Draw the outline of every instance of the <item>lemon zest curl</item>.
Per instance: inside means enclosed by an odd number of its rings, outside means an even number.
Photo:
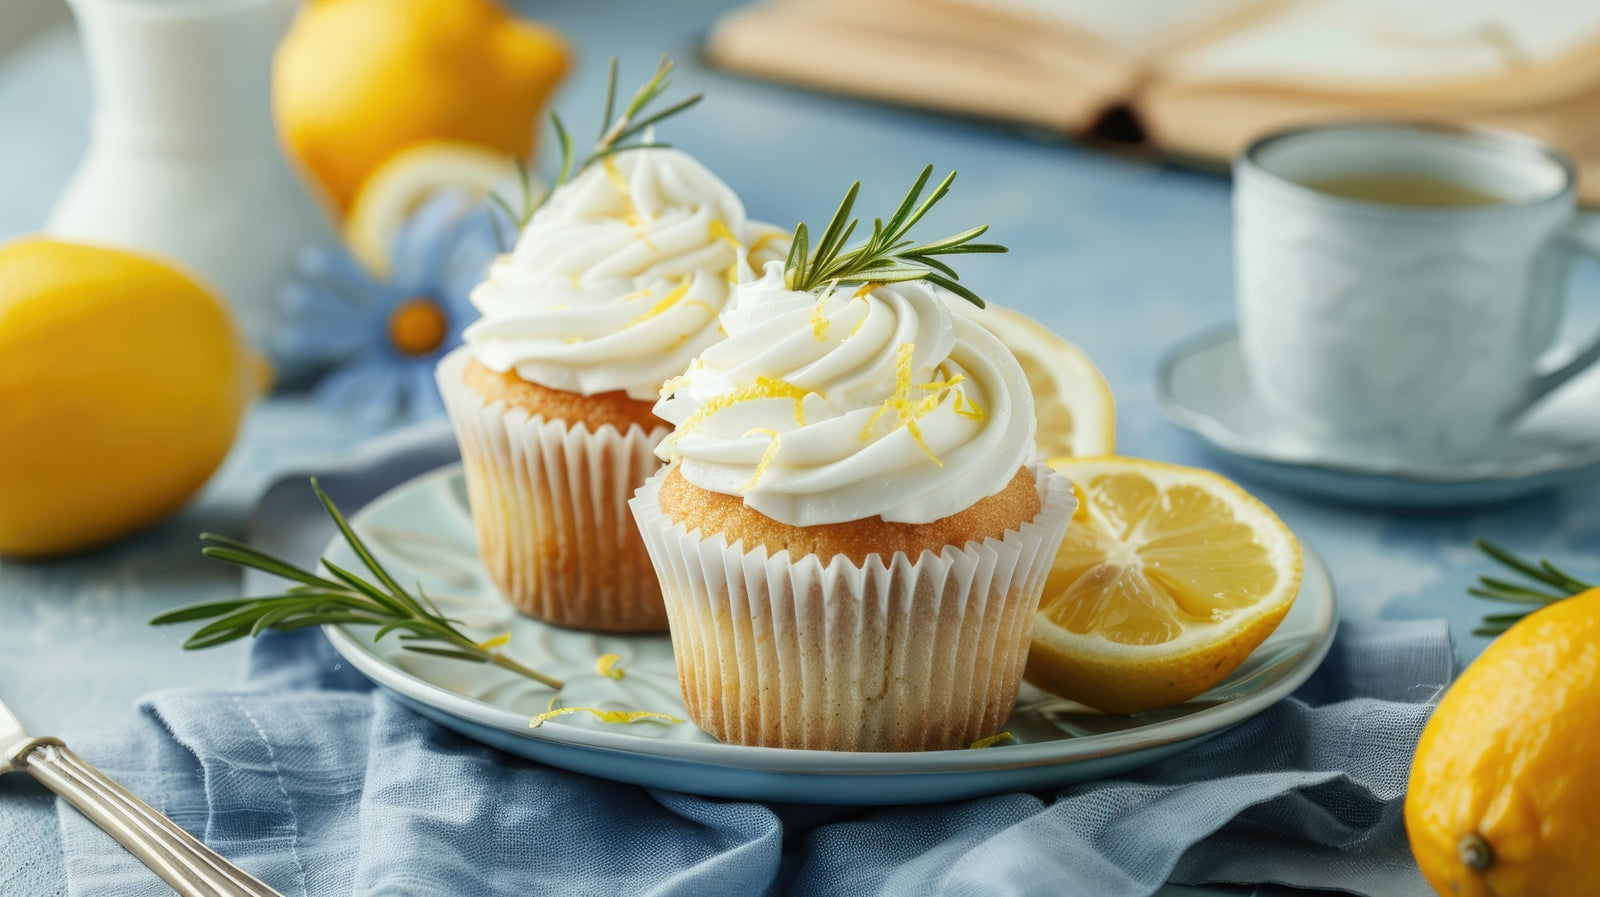
[[[613,653],[602,654],[596,661],[596,668],[599,673],[612,679],[620,680],[624,678],[626,674],[617,664],[621,659],[620,655]]]
[[[580,706],[570,706],[551,709],[532,717],[529,728],[537,728],[550,719],[575,713],[590,713],[601,722],[615,724],[630,724],[643,721],[650,721],[671,724],[682,724],[685,720],[665,713],[643,710],[630,711],[614,710]]]
[[[1008,731],[1001,731],[999,733],[981,738],[973,742],[968,749],[981,749],[995,746],[1004,742],[1015,741],[1014,736]]]

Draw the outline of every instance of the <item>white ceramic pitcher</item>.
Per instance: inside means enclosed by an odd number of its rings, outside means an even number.
[[[271,113],[271,68],[274,52],[301,0],[71,0],[90,68],[96,100],[87,156],[53,212],[46,229],[61,238],[148,251],[175,259],[210,282],[226,297],[257,347],[269,347],[277,325],[277,298],[298,248],[334,239],[326,216],[293,173],[280,148]]]

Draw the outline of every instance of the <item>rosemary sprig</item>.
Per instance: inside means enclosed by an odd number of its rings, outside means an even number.
[[[842,284],[886,283],[925,279],[961,296],[982,309],[984,301],[961,283],[955,270],[937,257],[960,254],[1008,252],[1006,247],[996,244],[971,242],[988,230],[986,224],[949,237],[921,244],[907,238],[907,232],[947,193],[957,174],[952,170],[925,200],[920,197],[933,171],[932,164],[925,167],[895,212],[886,220],[874,219],[872,235],[861,245],[849,250],[843,249],[860,222],[851,215],[861,182],[853,182],[813,250],[810,245],[807,225],[797,224],[785,270],[788,288],[799,291],[813,291]]]
[[[269,630],[286,631],[327,624],[377,626],[374,642],[397,630],[405,650],[477,663],[491,663],[559,690],[564,683],[515,661],[496,649],[495,640],[479,644],[456,628],[459,622],[444,616],[418,585],[415,596],[402,587],[373,555],[314,477],[311,486],[349,546],[376,582],[370,581],[323,558],[322,566],[331,576],[319,575],[233,539],[211,533],[201,535],[204,556],[263,571],[297,584],[278,594],[209,602],[177,609],[151,619],[150,625],[166,625],[204,620],[212,620],[188,637],[182,647],[193,650],[217,646]]]
[[[573,139],[560,115],[553,111],[551,119],[561,151],[561,162],[555,182],[538,200],[534,198],[531,178],[525,165],[517,163],[521,191],[522,211],[519,215],[505,199],[496,194],[491,197],[521,227],[525,227],[533,215],[559,187],[601,159],[630,150],[654,148],[669,148],[670,144],[656,142],[647,135],[639,142],[628,143],[654,125],[695,105],[704,97],[697,93],[657,111],[646,113],[650,106],[670,88],[675,63],[664,53],[653,75],[637,89],[621,113],[613,119],[617,96],[618,60],[614,55],[610,60],[600,132],[588,155],[575,165]]]
[[[1546,560],[1533,564],[1490,542],[1479,540],[1475,545],[1498,563],[1522,577],[1526,581],[1520,583],[1489,576],[1480,576],[1477,585],[1468,589],[1470,594],[1486,599],[1508,603],[1543,606],[1588,590],[1597,586],[1575,577]],[[1534,610],[1484,616],[1480,626],[1472,631],[1475,636],[1498,636]]]

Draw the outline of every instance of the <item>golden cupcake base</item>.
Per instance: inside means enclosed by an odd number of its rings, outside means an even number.
[[[1032,516],[1018,516],[998,533],[922,550],[914,560],[904,551],[866,551],[860,564],[846,556],[769,550],[765,537],[747,551],[745,541],[691,516],[717,502],[669,468],[650,479],[631,503],[662,586],[685,705],[696,725],[724,742],[746,745],[845,751],[915,751],[962,748],[1001,730],[1015,703],[1043,582],[1076,503],[1065,479],[1040,466],[1022,480],[1034,501],[1021,503],[1011,487],[974,507],[982,517],[999,516],[999,508],[1033,507]],[[797,538],[770,519],[763,535],[792,544]]]
[[[653,451],[669,430],[661,425],[647,431],[613,395],[584,405],[585,397],[529,385],[483,369],[461,349],[442,360],[437,377],[459,442],[479,551],[490,576],[508,602],[520,612],[555,625],[603,632],[650,632],[668,627],[658,582],[627,502],[636,489],[661,465]],[[544,416],[550,393],[578,423]],[[579,414],[610,416],[594,427]]]

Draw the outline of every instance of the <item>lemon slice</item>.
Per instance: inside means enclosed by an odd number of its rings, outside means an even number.
[[[1115,405],[1111,390],[1097,367],[1082,350],[1024,314],[994,304],[980,310],[964,302],[957,306],[962,313],[985,326],[1010,348],[1023,367],[1035,400],[1038,445],[1045,456],[1088,456],[1109,455],[1115,453]]]
[[[484,147],[458,142],[425,142],[397,152],[364,181],[353,202],[343,235],[353,254],[375,274],[386,277],[389,272],[389,254],[392,241],[406,219],[435,191],[450,188],[462,189],[477,199],[496,191],[517,209],[521,191],[515,160]]]
[[[1054,458],[1049,464],[1073,481],[1081,503],[1047,579],[1026,668],[1026,679],[1039,687],[1106,712],[1129,713],[1176,705],[1204,692],[1231,673],[1278,626],[1296,596],[1301,578],[1301,552],[1296,538],[1269,509],[1228,480],[1208,471],[1127,458]]]

